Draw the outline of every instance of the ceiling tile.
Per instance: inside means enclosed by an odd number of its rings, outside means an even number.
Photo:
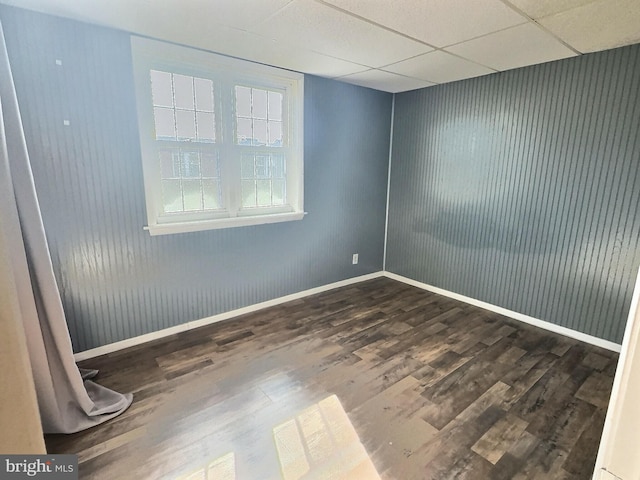
[[[422,55],[391,65],[384,67],[384,70],[437,83],[444,83],[493,73],[496,71],[442,51],[435,51]]]
[[[72,0],[1,0],[0,3],[57,16],[71,18],[76,20],[119,29],[142,33],[135,28],[139,26],[141,18],[145,12],[147,19],[153,18],[153,22],[146,22],[150,24],[154,23],[159,12],[153,10],[148,4],[148,0],[132,0],[128,4],[126,0],[115,0],[108,2],[80,2]]]
[[[320,76],[335,77],[363,71],[366,67],[304,49],[296,42],[290,45],[263,37],[232,26],[248,25],[275,12],[292,0],[218,0],[214,3],[202,1],[190,3],[187,8],[183,0],[110,0],[109,4],[101,3],[93,5],[75,0],[56,0],[52,5],[53,13],[65,16],[80,17],[84,20],[103,25],[121,28],[162,40],[192,46],[227,55]],[[37,8],[44,0],[19,0],[31,7]],[[199,15],[194,15],[194,5],[201,9]],[[149,13],[151,8],[151,2],[156,8],[153,14]],[[227,25],[212,25],[218,21]]]
[[[540,19],[539,22],[564,41],[580,52],[587,53],[623,46],[640,42],[640,2],[636,0],[600,0],[562,13]]]
[[[207,0],[190,0],[188,3],[183,0],[151,0],[152,2],[159,3],[162,8],[168,8],[174,11],[186,10],[192,16],[196,14],[204,18],[207,22],[212,23],[240,28],[248,28],[261,21],[265,18],[273,14],[293,0],[217,0],[213,1]]]
[[[307,50],[278,48],[255,54],[257,47],[255,47],[240,57],[262,63],[308,74],[334,78],[362,71],[363,67],[360,65]],[[248,55],[256,55],[252,59]]]
[[[505,70],[542,63],[577,55],[551,35],[545,32],[534,24],[524,24],[447,48],[447,50],[458,55],[497,70]]]
[[[156,1],[158,6],[164,6],[155,12],[153,22],[148,21],[149,15],[148,10],[141,8],[132,9],[136,14],[126,15],[126,20],[118,20],[118,14],[130,7],[134,0],[111,0],[109,6],[101,4],[97,5],[92,9],[83,2],[75,0],[57,0],[56,5],[59,14],[65,14],[77,3],[75,15],[95,16],[95,23],[122,28],[159,39],[200,48],[223,54],[302,72],[324,76],[335,77],[363,71],[366,67],[303,49],[296,43],[292,46],[226,25],[211,25],[216,21],[239,24],[247,21],[257,12],[261,12],[263,17],[292,0],[262,0],[258,3],[253,0],[217,0],[215,4],[217,15],[193,15],[193,11],[188,8],[177,8],[179,0],[163,0],[161,4],[159,0],[136,0],[140,6],[146,2]],[[233,9],[235,4],[248,8],[250,3],[257,7],[243,20],[236,21],[235,17],[241,15]],[[213,7],[202,4],[205,13]]]
[[[527,20],[499,0],[392,0],[321,0],[400,32],[438,47],[454,44],[495,31],[526,22]]]
[[[595,1],[596,0],[510,0],[508,1],[532,18],[536,19],[572,9]]]
[[[417,89],[435,85],[434,83],[398,75],[384,71],[372,69],[367,71],[338,78],[338,80],[379,90],[395,93]]]
[[[192,24],[200,25],[207,23],[209,30],[214,30],[213,24],[241,28],[247,28],[278,11],[293,0],[191,0],[187,2],[183,0],[120,0],[98,1],[58,0],[4,0],[0,2],[20,7],[72,18],[140,33],[144,30],[154,32],[166,30],[171,22],[177,28],[188,30]]]
[[[292,46],[279,41],[270,39],[242,30],[223,27],[219,27],[210,31],[207,35],[198,35],[197,31],[191,30],[191,35],[185,37],[185,32],[175,32],[181,39],[180,43],[187,44],[223,54],[287,69],[327,77],[335,77],[363,71],[367,67],[304,49],[299,45]]]
[[[254,29],[256,33],[290,44],[304,46],[304,48],[335,57],[372,67],[376,67],[392,63],[401,58],[406,58],[430,51],[430,47],[338,11],[325,5],[308,0],[296,0]]]

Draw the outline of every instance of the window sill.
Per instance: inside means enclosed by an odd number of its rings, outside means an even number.
[[[245,217],[238,217],[208,220],[176,222],[164,224],[154,224],[144,227],[152,236],[172,234],[193,232],[217,229],[238,227],[300,220],[307,214],[304,212],[290,212],[284,213]]]

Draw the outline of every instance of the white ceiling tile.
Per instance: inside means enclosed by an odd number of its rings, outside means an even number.
[[[601,0],[552,16],[543,18],[538,21],[560,38],[577,50],[584,53],[598,51],[623,46],[640,42],[640,2],[636,0]]]
[[[398,75],[380,70],[374,69],[338,78],[338,80],[353,84],[393,93],[418,89],[435,85],[434,83],[418,79]]]
[[[183,0],[136,0],[139,8],[144,3],[156,2],[156,6],[164,7],[156,10],[152,22],[148,9],[140,8],[131,9],[133,14],[125,15],[126,20],[117,20],[123,11],[131,7],[135,0],[111,0],[109,4],[97,4],[91,7],[88,2],[77,2],[77,0],[56,0],[57,14],[63,15],[77,4],[75,15],[95,16],[95,23],[122,28],[159,39],[200,48],[227,55],[320,76],[334,77],[362,71],[365,67],[304,49],[297,42],[293,46],[269,39],[228,25],[234,24],[250,24],[259,13],[263,18],[292,0],[218,0],[214,3],[201,1],[195,2],[202,8],[201,15],[194,15],[190,9],[194,4],[185,5]],[[240,7],[251,11],[242,18]],[[219,21],[227,25],[211,25]],[[34,4],[40,0],[27,0]]]
[[[263,54],[255,55],[254,61],[309,74],[332,78],[346,75],[362,71],[363,66],[353,63],[331,57],[311,51],[299,49],[277,49],[268,51]],[[240,58],[251,59],[246,56],[241,56]]]
[[[422,79],[437,83],[444,83],[493,73],[496,71],[442,51],[435,51],[412,58],[383,68],[384,70],[399,74]]]
[[[497,70],[505,70],[542,63],[577,55],[551,35],[545,32],[534,24],[524,24],[447,48],[447,50],[458,55]]]
[[[107,5],[107,9],[117,13],[117,9],[112,8],[113,3],[127,2],[138,5],[137,11],[145,18],[149,24],[153,25],[155,17],[163,15],[172,20],[181,28],[186,29],[193,23],[209,26],[209,31],[213,31],[219,25],[244,29],[250,29],[256,24],[275,13],[294,0],[188,0],[111,0],[104,2],[69,0],[61,0],[65,2],[72,1],[78,3],[85,3],[90,5],[103,3]]]
[[[305,49],[298,45],[292,46],[276,40],[272,40],[246,31],[223,27],[219,27],[205,38],[196,34],[191,38],[183,38],[182,43],[199,47],[219,53],[270,65],[310,74],[328,77],[335,77],[363,71],[366,67]]]
[[[85,0],[3,0],[0,2],[20,7],[73,18],[98,24],[132,31],[136,33],[165,31],[173,25],[177,29],[188,30],[194,26],[207,25],[210,31],[214,30],[213,24],[241,28],[247,28],[276,12],[293,0],[189,0],[123,0],[95,1]]]
[[[499,0],[392,0],[321,0],[400,32],[438,47],[454,44],[495,31],[526,22],[527,20]]]
[[[142,33],[139,29],[141,17],[145,12],[151,28],[155,21],[155,17],[159,16],[159,12],[150,8],[146,0],[135,0],[128,3],[127,0],[114,0],[110,2],[80,2],[72,0],[3,0],[0,3],[63,17],[71,18],[76,20],[114,28]]]
[[[289,44],[300,45],[307,49],[371,67],[376,67],[392,63],[400,58],[405,58],[427,52],[433,49],[425,45],[340,12],[327,6],[308,0],[296,0],[275,15],[256,27],[255,32],[270,38],[275,38]]]
[[[192,17],[196,12],[208,22],[240,28],[248,28],[261,21],[265,18],[275,13],[293,0],[213,0],[190,0],[188,3],[183,0],[162,0],[163,7],[171,9],[175,11],[186,10]],[[151,0],[156,2],[159,3],[158,0]]]
[[[572,9],[595,1],[596,0],[510,0],[508,1],[532,18],[536,19]]]

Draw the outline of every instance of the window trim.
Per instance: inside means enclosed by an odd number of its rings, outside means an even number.
[[[303,142],[304,75],[299,73],[220,55],[210,52],[135,36],[131,36],[131,42],[135,89],[142,160],[147,218],[145,229],[152,235],[179,233],[299,220],[304,217],[303,198],[304,147]],[[227,210],[204,212],[198,211],[192,212],[164,213],[162,209],[161,183],[157,158],[158,145],[166,142],[176,148],[188,147],[190,142],[156,140],[153,106],[149,73],[152,69],[212,79],[214,83],[214,108],[216,112],[216,143],[193,143],[195,148],[218,149],[221,156],[236,156],[242,147],[235,144],[235,108],[232,95],[227,92],[222,94],[223,88],[238,85],[285,91],[286,124],[283,129],[289,144],[274,152],[287,152],[286,179],[287,204],[283,206],[262,207],[241,209],[238,189],[228,187],[228,183],[223,188]],[[234,183],[241,179],[227,173],[227,182]],[[220,166],[222,170],[234,162],[222,160]],[[263,147],[248,147],[254,151]],[[238,210],[229,210],[234,205]]]

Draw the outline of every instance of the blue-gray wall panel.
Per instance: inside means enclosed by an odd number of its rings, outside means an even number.
[[[305,208],[309,213],[303,221],[184,234],[152,237],[141,229],[146,222],[129,39],[125,33],[3,6],[0,10],[13,69],[42,212],[75,350],[84,350],[351,277],[378,271],[382,269],[391,103],[391,95],[316,77],[305,78]],[[351,254],[360,253],[359,265],[351,265]]]
[[[387,263],[389,271],[604,339],[621,342],[635,277],[640,261],[639,238],[640,222],[640,146],[638,142],[640,127],[640,46],[633,46],[396,95],[391,178]]]

